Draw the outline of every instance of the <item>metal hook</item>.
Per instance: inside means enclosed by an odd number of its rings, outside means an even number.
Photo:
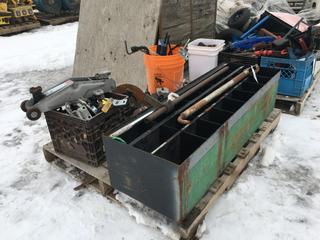
[[[124,41],[126,50],[126,53],[129,55],[131,55],[139,51],[140,51],[146,54],[150,55],[150,53],[149,49],[145,46],[133,46],[131,47],[131,51],[130,53],[127,45],[127,41]]]
[[[125,45],[126,53],[129,55],[133,54],[133,52],[130,53],[127,45],[127,41],[126,40],[124,41]]]

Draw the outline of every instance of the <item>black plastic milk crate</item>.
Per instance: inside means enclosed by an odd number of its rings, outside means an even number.
[[[65,154],[65,155],[76,159],[96,167],[105,161],[105,151],[102,136],[111,130],[118,127],[126,120],[125,116],[132,113],[132,110],[128,107],[119,107],[110,109],[108,113],[101,113],[97,115],[89,121],[82,120],[72,116],[56,111],[52,111],[45,113],[47,124],[55,151]]]

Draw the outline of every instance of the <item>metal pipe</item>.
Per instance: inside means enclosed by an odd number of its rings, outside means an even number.
[[[109,136],[112,137],[117,137],[121,135],[132,128],[137,124],[144,120],[147,117],[155,111],[154,109],[151,109],[143,115],[137,119],[131,122],[127,125],[116,131]],[[205,93],[204,95],[202,94],[207,92],[210,93],[210,88],[215,89],[219,86],[223,85],[223,83],[227,82],[227,80],[231,78],[240,72],[243,68],[244,67],[240,67],[235,70],[222,79],[219,83],[214,86],[212,86],[201,93],[201,95],[205,96]],[[207,80],[205,79],[201,81],[202,80],[194,80],[198,82],[193,82],[190,84],[194,87],[203,81]],[[220,65],[216,71],[217,72],[219,71],[227,65]],[[183,92],[182,94],[191,89],[189,87],[187,91],[178,90]],[[210,76],[208,72],[207,74],[204,75],[207,79],[209,75]],[[213,71],[212,69],[211,73],[211,75]]]
[[[153,113],[154,110],[151,110],[147,112],[140,117],[123,127],[119,129],[113,133],[108,136],[113,137],[117,137],[121,135],[132,128],[133,127],[138,123],[145,119],[148,116]]]
[[[146,121],[152,121],[156,119],[162,115],[168,112],[172,109],[178,104],[182,102],[184,100],[189,97],[194,93],[202,88],[228,71],[229,71],[230,67],[226,66],[219,71],[215,73],[186,92],[174,100],[172,101],[168,101],[167,103],[160,107],[154,112],[146,118]]]
[[[217,67],[208,72],[194,80],[190,82],[182,88],[178,90],[177,91],[176,93],[180,95],[181,95],[188,91],[192,88],[193,88],[200,83],[205,80],[209,77],[215,73],[219,71],[229,65],[226,63],[224,63],[217,66]]]
[[[250,72],[253,72],[252,68],[247,68],[241,73],[225,84],[208,95],[190,107],[180,114],[178,118],[178,122],[183,125],[187,125],[191,123],[192,122],[186,119],[189,117],[204,107],[216,98],[224,93],[231,88],[236,85],[247,77],[249,76]],[[255,66],[256,69],[254,70],[257,74],[258,73],[260,69],[258,65]]]

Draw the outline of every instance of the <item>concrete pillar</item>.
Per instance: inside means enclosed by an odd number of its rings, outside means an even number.
[[[77,45],[73,75],[76,76],[89,76],[94,75],[99,72],[108,70],[112,72],[112,77],[116,80],[117,84],[128,83],[134,84],[144,90],[146,89],[146,83],[145,72],[142,53],[138,53],[133,55],[128,56],[125,51],[124,41],[126,40],[129,46],[136,45],[150,45],[154,43],[157,30],[161,4],[161,0],[85,0],[80,3],[81,5]]]

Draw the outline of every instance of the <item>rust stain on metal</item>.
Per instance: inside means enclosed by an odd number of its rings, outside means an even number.
[[[255,123],[257,121],[256,120],[253,114],[244,124],[242,128],[238,130],[232,139],[231,144],[231,148],[236,148],[239,144],[242,138]],[[263,101],[258,102],[258,103],[255,107],[258,111],[262,111],[265,116],[267,116],[269,113],[270,109],[270,104],[272,100],[272,93],[271,95],[272,90],[271,90],[267,92],[262,98]]]
[[[218,144],[218,155],[217,163],[218,169],[217,167],[218,175],[222,174],[221,173],[223,168],[223,149],[225,138],[227,134],[228,130],[228,121],[224,123],[224,125],[220,128],[219,133],[219,138],[220,140]]]
[[[272,102],[273,94],[272,95],[273,88],[267,92],[263,97],[262,108],[263,112],[265,115],[269,113],[270,103]]]
[[[228,147],[231,149],[237,149],[241,143],[242,146],[242,139],[248,134],[250,129],[256,122],[255,115],[252,115],[244,122],[242,127],[236,131],[231,140],[231,146]],[[258,106],[254,107],[257,108],[261,108]]]
[[[183,164],[182,163],[178,169],[178,179],[179,187],[180,207],[180,215],[184,215],[188,208],[188,194],[190,190],[190,183],[188,175],[189,166],[190,164],[190,160],[188,158]],[[185,200],[184,198],[185,195]]]
[[[130,178],[126,175],[124,175],[124,185],[127,189],[132,190],[132,183]]]

